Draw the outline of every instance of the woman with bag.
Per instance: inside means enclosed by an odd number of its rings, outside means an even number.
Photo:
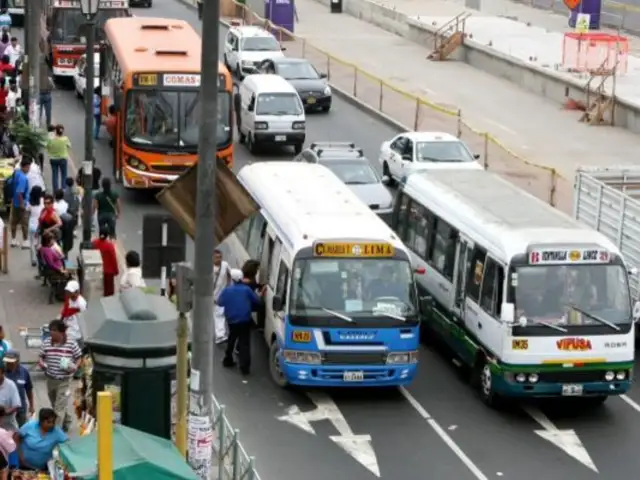
[[[105,226],[110,230],[111,238],[116,239],[116,222],[120,215],[121,211],[121,203],[118,193],[112,190],[111,180],[108,178],[103,178],[101,182],[102,189],[94,195],[93,207],[94,213],[97,213],[98,224],[98,228]]]

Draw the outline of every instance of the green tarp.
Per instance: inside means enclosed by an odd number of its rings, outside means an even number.
[[[113,440],[113,454],[114,480],[198,480],[197,475],[193,472],[171,441],[120,425],[114,425]],[[89,435],[74,439],[60,446],[59,451],[60,457],[63,463],[67,468],[69,473],[80,474],[80,478],[90,480],[97,479],[96,465],[97,453],[97,437],[95,431]]]

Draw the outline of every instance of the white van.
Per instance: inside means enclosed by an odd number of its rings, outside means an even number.
[[[269,145],[284,146],[293,146],[296,154],[300,153],[304,144],[306,127],[304,106],[295,88],[285,79],[277,75],[261,74],[247,76],[240,85],[239,89],[234,98],[237,126],[240,142],[245,142],[251,153],[255,155],[261,146]]]

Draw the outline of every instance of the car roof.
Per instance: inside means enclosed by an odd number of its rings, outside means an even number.
[[[241,37],[274,37],[271,33],[263,28],[255,26],[239,26],[231,29],[232,32]]]
[[[407,132],[403,134],[413,141],[431,142],[435,141],[448,142],[460,142],[460,139],[455,136],[445,132],[429,131],[424,131],[420,132]]]

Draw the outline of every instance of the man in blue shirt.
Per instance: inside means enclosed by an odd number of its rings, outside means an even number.
[[[30,417],[34,414],[35,410],[34,408],[35,404],[33,386],[29,371],[25,367],[20,364],[20,356],[18,350],[9,350],[4,355],[3,361],[5,366],[5,373],[6,377],[13,381],[17,386],[21,402],[21,406],[17,412],[16,419],[19,427],[21,427],[27,422],[27,411]]]
[[[38,419],[32,419],[20,428],[17,437],[18,452],[20,460],[20,467],[25,470],[47,471],[47,462],[53,458],[53,450],[59,445],[67,441],[68,437],[61,428],[55,425],[56,415],[53,409],[49,408],[42,408],[39,412]]]
[[[250,279],[243,278],[242,270],[232,269],[230,273],[232,284],[223,289],[216,302],[219,306],[224,308],[224,313],[229,329],[229,333],[223,366],[229,368],[235,366],[233,358],[234,347],[237,346],[240,370],[243,375],[249,375],[251,358],[250,353],[250,342],[252,315],[253,307],[261,304],[261,299],[249,285]]]
[[[10,216],[11,244],[12,248],[18,246],[17,232],[17,228],[20,224],[23,237],[22,248],[29,248],[28,223],[28,215],[26,209],[28,199],[27,196],[29,190],[27,173],[30,167],[29,159],[23,158],[20,164],[20,169],[15,170],[11,180],[12,196],[12,206]]]
[[[5,28],[6,26],[7,30],[11,28],[12,24],[12,19],[8,11],[9,10],[3,9],[0,13],[0,28]]]

